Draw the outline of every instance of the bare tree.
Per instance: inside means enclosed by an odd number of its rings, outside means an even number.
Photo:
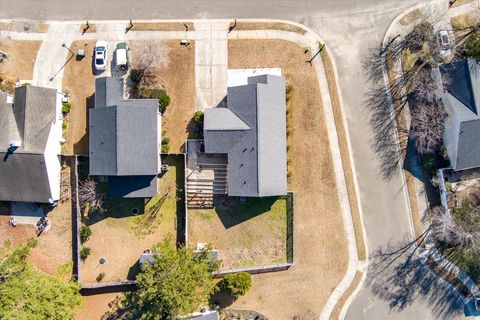
[[[435,80],[432,76],[432,70],[429,68],[422,68],[417,73],[412,85],[413,89],[414,97],[417,102],[426,104],[430,105],[435,104],[437,99],[438,95],[440,89],[439,89]]]
[[[436,105],[416,105],[411,112],[411,121],[410,136],[414,142],[418,152],[421,154],[430,154],[436,151],[441,145],[444,131],[446,114],[445,110],[441,107]]]
[[[78,193],[80,208],[83,212],[87,207],[89,213],[91,212],[95,213],[96,212],[101,213],[105,210],[103,207],[105,195],[98,192],[97,183],[93,179],[89,178],[80,182],[78,188]]]
[[[132,79],[136,82],[146,86],[150,85],[155,80],[157,76],[154,69],[160,68],[168,64],[169,60],[169,54],[170,50],[168,46],[164,43],[160,41],[150,40],[141,40],[132,42],[132,50],[133,62]]]

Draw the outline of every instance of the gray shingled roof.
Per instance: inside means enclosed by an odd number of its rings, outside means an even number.
[[[0,155],[2,159],[0,163],[0,200],[9,201],[42,202],[48,202],[51,195],[44,154],[47,140],[53,124],[57,121],[55,116],[56,112],[57,91],[54,89],[31,86],[24,86],[15,88],[14,104],[7,104],[5,93],[0,94]],[[10,140],[19,140],[22,145],[11,154],[7,154],[8,146]]]
[[[458,143],[458,147],[456,165],[455,171],[468,169],[478,167],[480,167],[480,119],[469,121],[459,123],[460,127]]]
[[[205,142],[205,153],[228,153],[228,195],[233,196],[247,196],[256,197],[285,195],[287,191],[286,134],[286,109],[285,82],[282,77],[267,75],[248,78],[248,85],[233,87],[229,87],[227,91],[227,107],[236,117],[226,116],[227,112],[221,108],[213,108],[205,112],[204,138]],[[237,118],[246,125],[240,128]],[[214,121],[227,121],[225,123],[215,125]]]
[[[113,196],[134,197],[150,197],[156,194],[157,189],[155,178],[159,171],[159,135],[160,127],[157,99],[141,99],[123,100],[123,89],[122,80],[111,78],[98,78],[96,82],[96,88],[100,93],[97,100],[97,91],[95,101],[100,104],[89,110],[90,116],[89,120],[90,124],[89,140],[90,144],[90,174],[109,176],[109,195]]]
[[[442,65],[439,68],[442,76],[442,80],[445,90],[448,92],[458,100],[473,113],[478,114],[480,106],[480,77],[479,72],[480,68],[478,63],[473,59],[465,59]]]

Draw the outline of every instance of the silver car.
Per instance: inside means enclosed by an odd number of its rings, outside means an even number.
[[[442,59],[445,59],[449,57],[451,53],[451,46],[450,37],[448,31],[444,29],[438,31],[437,35],[437,39],[439,51],[439,54]]]

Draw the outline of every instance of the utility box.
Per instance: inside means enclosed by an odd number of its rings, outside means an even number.
[[[85,50],[83,49],[79,49],[77,54],[77,58],[79,59],[83,59],[85,56]]]

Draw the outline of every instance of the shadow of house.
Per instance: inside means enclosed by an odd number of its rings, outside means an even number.
[[[89,110],[95,106],[94,100],[95,98],[94,92],[93,94],[86,98],[85,109],[86,118],[85,129],[86,129],[85,133],[78,141],[74,143],[73,150],[74,148],[74,154],[81,155],[88,155],[89,151]]]
[[[278,197],[247,198],[243,199],[236,197],[230,197],[223,195],[214,195],[214,207],[219,218],[226,229],[233,227],[255,217],[271,210],[273,204],[277,201]]]

